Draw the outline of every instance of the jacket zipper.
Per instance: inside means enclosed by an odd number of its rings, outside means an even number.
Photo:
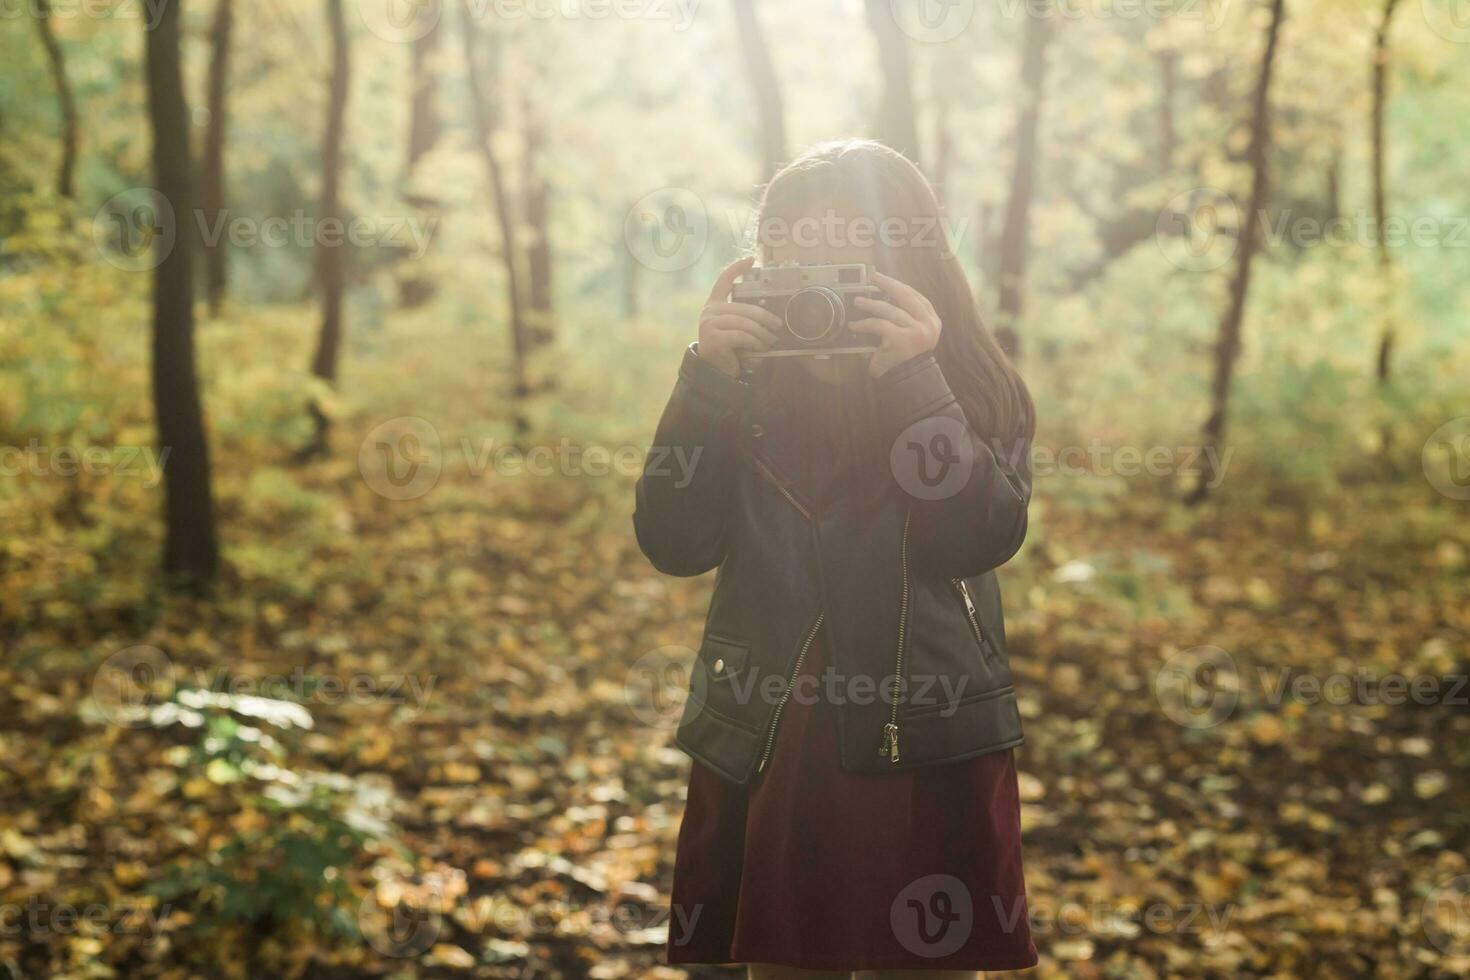
[[[963,601],[972,631],[983,657],[988,658],[984,637],[979,622],[977,610],[964,580],[956,577],[952,582]]]
[[[812,514],[796,499],[783,482],[757,454],[751,456],[758,470],[806,520],[812,521]]]
[[[906,649],[906,631],[910,593],[908,557],[908,545],[911,514],[906,512],[901,545],[901,560],[902,580],[900,610],[894,672],[895,684],[889,722],[884,726],[882,739],[878,750],[880,757],[886,754],[891,765],[900,762],[898,715]]]
[[[767,734],[764,749],[756,770],[758,773],[763,771],[772,754],[778,726],[783,712],[792,695],[795,683],[802,669],[809,651],[824,621],[825,614],[821,613],[817,618],[809,630],[800,649],[787,684],[775,709]]]
[[[825,619],[825,612],[818,615],[805,637],[782,695],[777,704],[767,731],[765,744],[756,771],[763,772],[773,752],[775,739],[782,714],[792,695],[796,681],[800,674],[811,647]],[[758,471],[808,522],[812,521],[812,515],[793,495],[782,480],[778,477],[758,454],[751,455]]]

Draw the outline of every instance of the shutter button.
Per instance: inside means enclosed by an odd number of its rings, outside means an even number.
[[[725,666],[725,661],[721,658],[716,660],[713,666],[714,672],[717,674],[723,673]]]

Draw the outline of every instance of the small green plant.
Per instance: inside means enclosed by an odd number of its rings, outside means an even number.
[[[276,737],[240,719],[264,720],[281,730],[283,738],[312,725],[310,713],[294,702],[251,696],[235,696],[193,689],[180,691],[172,702],[153,711],[153,723],[160,728],[180,724],[202,731],[196,744],[176,746],[166,758],[180,770],[180,785],[237,786],[238,813],[233,834],[212,853],[175,864],[151,890],[162,899],[186,907],[194,918],[191,928],[205,932],[241,926],[257,937],[304,932],[350,938],[358,935],[348,871],[371,843],[391,840],[391,792],[372,782],[336,773],[298,772],[286,765],[287,749]]]

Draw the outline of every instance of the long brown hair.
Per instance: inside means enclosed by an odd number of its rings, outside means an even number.
[[[869,140],[845,140],[817,145],[781,169],[765,189],[757,218],[758,237],[781,221],[787,228],[824,204],[847,216],[862,217],[875,230],[895,218],[905,230],[896,243],[891,235],[872,234],[878,269],[914,287],[932,302],[944,326],[934,354],[970,424],[981,437],[1008,444],[1019,438],[1032,439],[1035,429],[1034,406],[1024,382],[983,323],[976,299],[943,229],[941,205],[932,186],[913,162],[885,145]]]

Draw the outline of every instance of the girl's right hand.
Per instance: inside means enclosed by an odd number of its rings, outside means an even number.
[[[698,331],[698,355],[731,377],[738,377],[740,371],[739,350],[766,351],[777,341],[784,324],[782,318],[756,305],[729,302],[728,298],[737,279],[754,266],[754,258],[744,258],[726,267],[715,282],[708,301],[700,315]]]

